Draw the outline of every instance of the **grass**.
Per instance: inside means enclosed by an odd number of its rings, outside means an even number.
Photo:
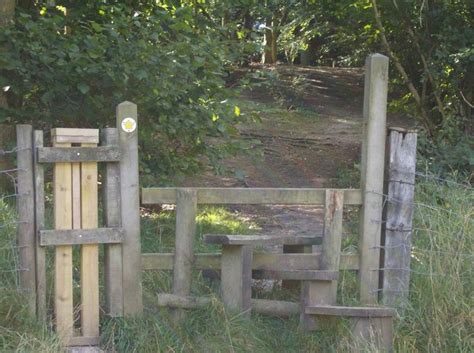
[[[404,311],[396,318],[395,333],[395,351],[400,352],[471,352],[474,335],[473,302],[474,284],[472,270],[474,235],[473,222],[474,208],[472,187],[452,183],[440,182],[430,179],[421,179],[417,181],[412,258],[412,271],[409,298]],[[147,309],[143,316],[127,320],[101,318],[102,343],[105,348],[121,352],[355,352],[347,325],[343,322],[320,333],[306,334],[299,331],[297,316],[286,320],[255,315],[248,319],[242,316],[227,316],[218,297],[218,283],[204,278],[197,273],[193,282],[193,293],[213,298],[208,307],[188,312],[186,321],[177,326],[170,320],[168,311],[154,306],[156,293],[170,291],[170,274],[147,272],[144,276],[144,297]],[[48,324],[38,322],[28,315],[23,296],[16,289],[16,274],[10,270],[17,268],[17,255],[14,247],[15,229],[13,224],[0,229],[0,352],[59,352],[62,348]],[[201,242],[204,233],[250,233],[259,227],[235,213],[218,207],[199,209],[196,251],[216,251]],[[142,211],[143,252],[173,251],[174,213],[172,209],[159,212]],[[346,273],[340,281],[340,301],[345,304],[354,302],[355,279],[352,273]],[[0,224],[12,223],[16,218],[11,205],[0,201]],[[288,293],[268,293],[271,296],[284,297]]]

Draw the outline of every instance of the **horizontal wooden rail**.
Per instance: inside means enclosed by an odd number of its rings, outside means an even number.
[[[305,308],[305,313],[307,314],[327,316],[354,317],[362,317],[367,318],[374,317],[391,317],[396,314],[396,310],[392,308],[386,307],[354,307],[332,306],[319,305],[317,306],[310,306]]]
[[[197,202],[200,204],[288,204],[301,205],[305,204],[312,205],[323,205],[325,201],[325,189],[307,188],[195,188],[197,191]],[[142,188],[142,204],[175,204],[177,188]],[[362,194],[360,189],[343,189],[344,193],[344,204],[349,205],[362,205]]]
[[[100,244],[121,243],[123,239],[123,231],[119,228],[99,228],[95,229],[84,229],[62,230],[39,230],[40,246],[76,245],[91,244]]]
[[[252,311],[254,311],[261,314],[273,316],[286,317],[300,313],[300,308],[299,304],[292,302],[275,300],[255,299],[251,299]],[[190,297],[188,296],[184,297],[167,293],[161,293],[157,295],[157,300],[158,306],[171,308],[192,309],[201,308],[211,304],[211,298],[207,297]]]
[[[322,236],[283,236],[261,235],[231,235],[209,234],[204,235],[204,242],[207,244],[234,245],[250,245],[254,246],[261,245],[320,245],[322,241]]]
[[[252,270],[287,271],[294,270],[319,269],[319,264],[321,257],[320,253],[283,254],[265,253],[253,253]],[[142,270],[173,270],[174,253],[146,253],[142,255]],[[195,255],[193,266],[198,270],[210,269],[215,270],[220,270],[221,266],[221,255],[218,253],[202,253]],[[359,270],[359,258],[358,254],[341,254],[340,270]]]
[[[300,280],[309,281],[313,280],[324,281],[330,281],[337,280],[339,276],[339,271],[317,270],[282,270],[278,271],[272,270],[253,270],[252,278],[257,279],[264,279],[287,280]]]
[[[69,148],[53,147],[45,147],[37,148],[38,163],[78,162],[116,162],[120,161],[120,151],[118,147],[112,146],[102,146],[98,147],[73,147]]]

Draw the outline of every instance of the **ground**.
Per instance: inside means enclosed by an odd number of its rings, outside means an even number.
[[[257,113],[261,121],[244,123],[239,126],[241,138],[250,143],[250,151],[223,162],[228,173],[218,175],[210,169],[198,175],[194,175],[179,183],[180,186],[247,187],[287,187],[292,188],[315,187],[348,187],[357,188],[359,184],[357,166],[360,158],[364,81],[363,69],[332,68],[326,67],[301,67],[280,65],[276,67],[264,69],[275,77],[269,80],[270,85],[243,92],[236,104],[240,107],[243,114]],[[253,220],[261,226],[260,234],[291,234],[310,235],[321,231],[321,209],[313,206],[241,206],[233,208],[244,217]],[[410,127],[413,123],[408,119],[399,115],[388,113],[388,126]]]

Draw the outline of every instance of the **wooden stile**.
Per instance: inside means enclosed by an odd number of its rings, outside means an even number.
[[[359,275],[360,301],[365,304],[372,304],[377,303],[380,261],[380,244],[382,224],[383,192],[383,180],[385,151],[387,91],[388,87],[388,57],[378,54],[369,55],[366,61],[363,134],[361,169],[361,188],[363,195],[363,203],[361,212],[359,245],[360,265]]]

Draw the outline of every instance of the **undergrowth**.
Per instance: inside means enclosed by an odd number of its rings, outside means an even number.
[[[412,257],[412,269],[409,298],[395,320],[395,352],[471,352],[474,328],[473,301],[474,283],[472,279],[474,194],[471,186],[425,178],[417,180]],[[178,326],[170,319],[169,312],[156,306],[156,293],[171,291],[171,277],[169,273],[144,272],[144,299],[146,307],[144,316],[127,319],[101,318],[102,346],[108,351],[131,352],[360,352],[353,346],[347,323],[343,322],[318,333],[306,334],[298,330],[298,316],[289,319],[269,318],[254,313],[250,319],[240,315],[228,316],[219,299],[219,281],[206,278],[197,272],[193,280],[193,294],[211,297],[211,302],[207,307],[187,312],[186,319]],[[9,224],[0,229],[0,350],[4,352],[60,352],[61,347],[49,324],[35,321],[28,313],[25,298],[16,288],[17,250],[14,246],[16,216],[11,205],[0,201],[0,224]],[[204,233],[233,233],[246,234],[255,232],[258,226],[223,208],[204,208],[199,211],[196,247],[196,251],[213,252],[219,249],[206,246],[201,240]],[[162,211],[142,210],[142,252],[173,251],[174,210]],[[355,304],[355,275],[346,270],[339,283],[339,303]],[[288,294],[282,290],[278,293],[253,293],[257,295],[283,297]],[[354,244],[344,244],[349,250],[353,250]]]

